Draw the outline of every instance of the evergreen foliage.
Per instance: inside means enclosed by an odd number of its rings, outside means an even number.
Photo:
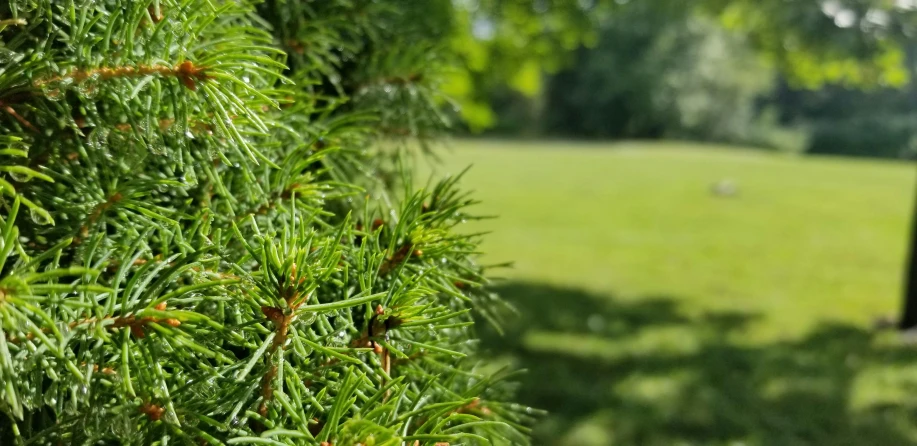
[[[486,268],[475,262],[478,235],[457,231],[473,202],[452,177],[420,189],[411,181],[406,145],[433,140],[448,124],[438,83],[449,64],[450,1],[246,0],[15,0],[0,6],[0,188],[2,192],[0,231],[0,444],[219,444],[390,445],[523,443],[532,411],[507,402],[506,373],[476,364],[472,313],[493,322],[501,315],[500,301],[484,289]]]

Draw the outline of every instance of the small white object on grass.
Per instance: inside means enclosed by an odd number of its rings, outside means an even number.
[[[730,197],[738,195],[738,186],[736,182],[730,179],[723,179],[716,182],[711,185],[711,194],[722,197]]]

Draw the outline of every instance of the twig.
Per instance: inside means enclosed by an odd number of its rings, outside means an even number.
[[[2,101],[0,101],[0,106],[3,110],[14,118],[22,125],[35,133],[39,133],[39,130],[32,124],[12,108],[12,106],[8,105]]]
[[[83,82],[90,78],[97,77],[102,80],[117,78],[142,77],[156,75],[164,77],[172,76],[179,78],[186,87],[193,91],[197,89],[196,82],[212,78],[206,73],[207,67],[195,67],[193,62],[187,60],[173,67],[162,65],[146,65],[114,67],[104,67],[86,70],[75,70],[63,75],[34,81],[32,86],[39,87],[67,80],[77,83]]]
[[[306,277],[299,278],[298,283],[296,278],[297,274],[296,264],[293,262],[289,283],[280,289],[280,294],[287,303],[287,305],[292,311],[285,313],[282,309],[275,307],[261,306],[262,313],[275,325],[275,335],[268,354],[269,359],[278,349],[282,349],[287,339],[289,328],[295,317],[295,310],[308,299],[308,295],[302,300],[294,285],[301,284]],[[272,381],[276,375],[278,364],[271,364],[270,370],[262,377],[262,401],[259,407],[259,413],[263,416],[267,416],[267,404],[272,399],[273,393]]]
[[[113,322],[105,328],[112,330],[125,327],[129,327],[132,333],[138,338],[145,338],[144,327],[149,323],[161,323],[173,327],[181,325],[179,320],[172,318],[164,318],[148,317],[138,318],[133,315],[116,317],[112,316],[108,316],[101,318],[90,318],[68,323],[68,328],[71,330],[81,326],[104,321],[113,320]],[[166,302],[161,302],[154,308],[163,312],[166,308]],[[23,338],[12,336],[7,341],[15,343],[21,342]],[[32,333],[28,333],[24,338],[26,340],[32,340],[36,336]],[[42,333],[48,333],[51,329],[42,328]]]
[[[379,273],[383,275],[389,272],[397,265],[406,259],[409,255],[413,255],[415,257],[421,257],[424,251],[417,249],[415,251],[413,243],[406,243],[391,256],[384,261],[380,267]]]
[[[0,27],[11,26],[24,26],[29,23],[24,19],[18,18],[14,18],[12,19],[8,19],[0,20]]]

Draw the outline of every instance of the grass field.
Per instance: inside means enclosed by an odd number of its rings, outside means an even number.
[[[599,144],[457,141],[443,155],[437,173],[455,172],[474,164],[462,183],[484,202],[477,211],[501,217],[474,224],[474,229],[492,230],[484,245],[487,262],[516,261],[497,287],[521,312],[504,337],[485,333],[485,345],[497,359],[531,370],[520,381],[519,399],[552,412],[536,427],[536,444],[599,445],[672,445],[917,444],[917,349],[902,342],[896,334],[872,330],[874,318],[897,311],[915,178],[912,164],[831,158],[794,158],[761,152],[672,143]],[[729,178],[739,189],[734,197],[711,194],[711,184]]]

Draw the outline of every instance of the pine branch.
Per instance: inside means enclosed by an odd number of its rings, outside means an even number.
[[[500,378],[474,370],[473,313],[498,320],[500,301],[484,289],[486,268],[476,262],[478,235],[456,231],[474,203],[451,177],[426,188],[415,188],[401,143],[438,135],[446,123],[438,76],[446,70],[446,47],[403,12],[418,6],[406,0],[245,3],[218,1],[96,2],[13,0],[10,19],[0,22],[6,59],[0,61],[0,283],[0,413],[0,444],[149,444],[171,442],[194,444],[428,445],[525,442],[526,408],[508,403]],[[392,133],[399,133],[399,148],[387,150]],[[283,55],[273,44],[281,41],[291,52]]]

